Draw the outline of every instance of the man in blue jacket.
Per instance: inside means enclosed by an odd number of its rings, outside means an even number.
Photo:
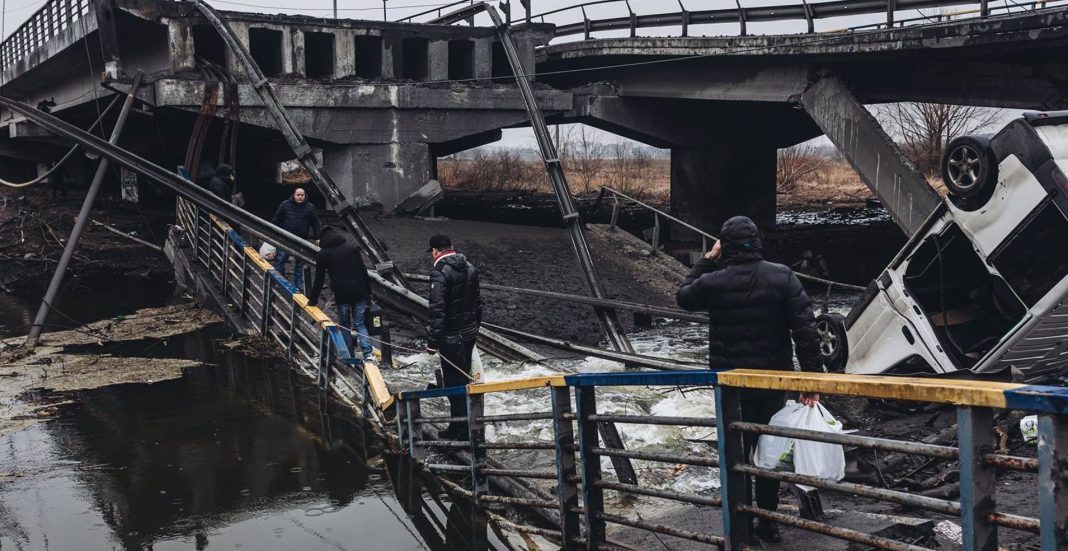
[[[321,225],[314,205],[307,201],[306,191],[302,188],[297,188],[292,197],[285,200],[280,203],[271,222],[301,238],[307,239],[309,235],[316,236],[320,233]],[[301,259],[295,258],[293,279],[295,286],[303,292],[304,288],[303,268],[304,264]],[[285,265],[291,254],[279,248],[273,266],[285,277]]]

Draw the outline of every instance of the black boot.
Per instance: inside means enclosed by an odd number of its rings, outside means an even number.
[[[766,519],[760,519],[758,522],[754,532],[760,539],[772,543],[779,543],[783,541],[782,535],[778,527],[777,523]]]

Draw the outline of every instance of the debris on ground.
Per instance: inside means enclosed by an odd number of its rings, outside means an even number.
[[[172,358],[155,358],[111,354],[114,350],[103,346],[154,339],[161,340],[194,332],[219,321],[218,316],[191,303],[143,309],[121,318],[98,321],[73,330],[45,333],[41,343],[32,350],[19,347],[24,338],[0,340],[0,361],[5,367],[0,383],[0,434],[22,429],[52,416],[64,399],[56,393],[90,389],[125,383],[153,383],[180,377],[184,369],[203,365],[201,361]]]

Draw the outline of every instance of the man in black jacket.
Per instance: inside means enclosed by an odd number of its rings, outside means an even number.
[[[438,234],[430,238],[430,247],[428,251],[432,254],[433,266],[430,277],[430,322],[427,352],[440,354],[443,385],[447,387],[467,385],[471,380],[470,373],[473,352],[481,320],[482,310],[477,269],[452,248],[451,240],[447,236]],[[467,437],[467,424],[454,422],[438,434],[442,439],[463,439]],[[450,396],[450,417],[465,417],[467,413],[465,397],[461,396]]]
[[[318,235],[320,231],[320,222],[314,205],[307,201],[307,197],[304,189],[297,187],[292,197],[285,200],[280,203],[272,219],[272,223],[292,233],[298,237],[306,238],[310,235]],[[304,290],[303,261],[298,258],[294,258],[294,284],[299,290]],[[285,265],[290,256],[288,252],[279,248],[273,266],[285,277]]]
[[[689,311],[709,311],[709,364],[711,369],[749,368],[794,371],[793,355],[795,347],[801,370],[819,372],[824,370],[819,355],[819,342],[810,300],[797,277],[788,267],[763,260],[762,245],[757,226],[747,216],[729,218],[722,226],[720,240],[693,268],[676,294],[679,306]],[[749,391],[742,397],[742,418],[747,421],[765,424],[784,404],[784,393],[777,391]],[[755,482],[756,498],[759,508],[775,511],[778,505],[778,481],[759,478]],[[773,542],[782,541],[775,523],[762,519],[754,532],[763,539]],[[811,406],[819,401],[819,394],[800,393],[799,402]],[[746,457],[757,443],[754,436],[745,440]]]
[[[235,179],[233,167],[228,164],[220,164],[216,169],[215,173],[209,182],[208,189],[215,195],[227,203],[231,202],[233,194],[233,184]]]
[[[371,292],[370,283],[362,258],[362,250],[339,230],[328,226],[323,228],[320,238],[321,248],[316,258],[316,267],[314,283],[308,296],[310,306],[316,306],[325,281],[325,276],[329,274],[335,302],[337,306],[340,326],[356,330],[364,362],[374,362],[373,350],[366,324],[366,316],[370,303]]]

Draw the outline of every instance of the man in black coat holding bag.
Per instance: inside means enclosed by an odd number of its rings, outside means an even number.
[[[692,269],[677,293],[677,304],[688,311],[709,311],[709,366],[717,370],[742,368],[793,371],[794,349],[802,371],[822,372],[823,368],[819,353],[819,339],[810,300],[799,280],[789,267],[764,261],[759,230],[752,220],[741,215],[727,220],[722,227],[719,241]],[[742,416],[745,421],[766,424],[784,404],[784,392],[753,390],[742,396]],[[779,505],[778,481],[757,477],[755,484],[756,501],[760,508],[775,511]],[[756,535],[769,542],[778,542],[782,539],[776,523],[761,519],[755,530]],[[799,402],[813,407],[819,400],[819,394],[800,393]],[[756,444],[756,435],[747,434],[745,438],[746,457],[750,456]]]
[[[331,286],[337,306],[340,325],[350,330],[355,329],[358,335],[358,341],[365,362],[374,362],[373,349],[366,324],[366,319],[371,300],[371,290],[370,283],[362,257],[362,250],[340,230],[329,226],[323,228],[320,238],[321,248],[316,257],[316,268],[314,282],[308,297],[310,306],[316,306],[328,272],[330,276]]]

